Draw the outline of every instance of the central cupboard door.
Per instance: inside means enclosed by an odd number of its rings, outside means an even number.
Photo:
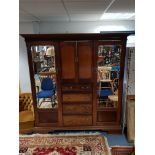
[[[77,47],[78,63],[78,77],[81,82],[83,80],[84,81],[93,79],[92,78],[92,48],[93,50],[92,46],[92,42],[90,41],[86,41],[82,42],[77,42]]]
[[[75,42],[61,42],[60,45],[60,54],[61,62],[60,60],[61,64],[61,79],[64,81],[70,81],[74,82],[76,79],[76,63],[75,65],[76,57],[76,46]]]
[[[68,82],[66,81],[72,82],[76,82],[76,83],[81,81],[86,82],[90,82],[92,78],[92,57],[93,53],[92,42],[90,41],[77,41],[69,42],[65,41],[67,42],[61,42],[60,44],[61,70],[61,78],[63,82]]]

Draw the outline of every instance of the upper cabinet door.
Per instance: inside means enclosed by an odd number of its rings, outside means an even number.
[[[78,74],[79,74],[78,76],[80,81],[85,80],[83,81],[88,80],[89,82],[92,78],[92,53],[93,55],[92,42],[90,41],[84,41],[82,42],[78,42],[77,45],[78,62],[78,72],[79,70]]]
[[[76,42],[61,42],[60,45],[60,50],[61,66],[61,77],[62,81],[73,81],[71,82],[75,81],[76,77],[76,68],[75,64],[76,48]]]

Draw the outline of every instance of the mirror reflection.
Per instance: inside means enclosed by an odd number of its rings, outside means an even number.
[[[117,108],[118,98],[118,88],[119,82],[120,64],[120,56],[121,50],[120,46],[114,45],[99,45],[98,48],[98,57],[97,64],[98,68],[97,72],[98,90],[97,89],[98,103],[98,107],[109,108]]]
[[[56,85],[57,83],[56,78],[56,74],[55,55],[55,51],[54,46],[32,46],[31,49],[32,54],[32,58],[34,74],[35,83],[36,91],[37,107],[40,108],[57,108],[58,104],[57,97],[57,89]]]

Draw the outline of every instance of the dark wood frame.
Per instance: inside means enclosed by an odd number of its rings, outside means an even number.
[[[120,106],[122,103],[121,96],[120,96],[122,93],[123,85],[121,85],[122,81],[122,71],[124,68],[124,63],[122,63],[123,62],[125,62],[125,57],[122,56],[125,51],[121,51],[120,57],[120,61],[121,60],[123,61],[121,62],[120,63],[120,76],[119,81],[120,79],[120,84],[118,90],[119,88],[118,94],[119,92],[118,97],[118,103],[117,112],[115,108],[113,109],[107,109],[108,112],[108,110],[111,111],[116,111],[117,113],[117,121],[112,123],[115,124],[119,124],[120,122],[120,118],[121,106]],[[95,43],[95,47],[96,47],[95,51],[97,51],[98,46],[101,45],[117,45],[121,47],[122,50],[123,41],[122,40],[112,41],[106,41],[106,42],[103,40],[100,41],[96,41]],[[100,124],[108,124],[106,123],[97,123]],[[95,79],[97,79],[97,74],[94,76],[96,76]],[[97,52],[96,54],[96,60],[97,58]],[[105,111],[104,109],[103,111]]]
[[[113,155],[134,155],[135,153],[135,147],[133,146],[113,146],[111,150],[112,154]]]
[[[133,31],[129,31],[127,32],[107,32],[103,34],[21,34],[21,36],[25,38],[27,48],[28,56],[29,70],[30,74],[31,88],[33,96],[33,101],[35,116],[35,126],[34,131],[39,132],[47,132],[53,130],[95,130],[97,129],[112,132],[121,132],[120,120],[121,118],[121,102],[123,86],[124,65],[126,52],[126,44],[127,36],[135,33]],[[93,86],[93,91],[92,89],[93,99],[92,103],[93,109],[93,118],[92,120],[93,122],[91,126],[74,126],[64,127],[62,122],[63,122],[62,108],[61,91],[61,83],[60,78],[61,74],[60,53],[59,54],[60,46],[60,41],[79,41],[81,40],[88,40],[92,41],[93,57],[93,74],[92,72],[93,78],[92,82]],[[101,40],[102,42],[102,40],[107,41],[107,43],[113,44],[117,44],[119,43],[122,47],[121,55],[120,70],[120,80],[119,97],[119,101],[117,115],[117,121],[113,123],[110,122],[98,124],[96,121],[97,116],[96,101],[96,90],[97,86],[96,82],[97,80],[96,67],[97,67],[96,62],[97,61],[96,48],[97,42]],[[31,46],[35,46],[33,45],[53,45],[55,48],[56,58],[55,63],[56,61],[56,70],[57,78],[58,103],[58,122],[52,123],[40,123],[38,119],[38,114],[41,110],[37,108],[36,100],[35,95],[36,92],[35,87],[35,83],[33,75],[32,61],[31,50]],[[51,109],[47,109],[47,111],[50,110]]]

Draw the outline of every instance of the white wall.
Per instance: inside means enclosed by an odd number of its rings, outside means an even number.
[[[20,22],[19,25],[19,33],[21,34],[25,34],[23,33],[28,34],[26,33],[30,34],[33,34],[34,32],[34,26],[32,25],[35,25],[31,22]]]
[[[23,38],[20,35],[19,42],[19,72],[20,86],[22,94],[24,92],[31,92],[30,82],[29,73],[28,62],[27,55],[26,46]]]
[[[30,79],[29,74],[28,61],[27,54],[26,45],[24,40],[25,39],[20,36],[19,37],[19,75],[20,85],[21,91],[22,93],[27,92],[31,92]],[[34,33],[34,31],[33,24],[31,23],[20,23],[19,25],[20,29],[19,30],[20,34]]]

